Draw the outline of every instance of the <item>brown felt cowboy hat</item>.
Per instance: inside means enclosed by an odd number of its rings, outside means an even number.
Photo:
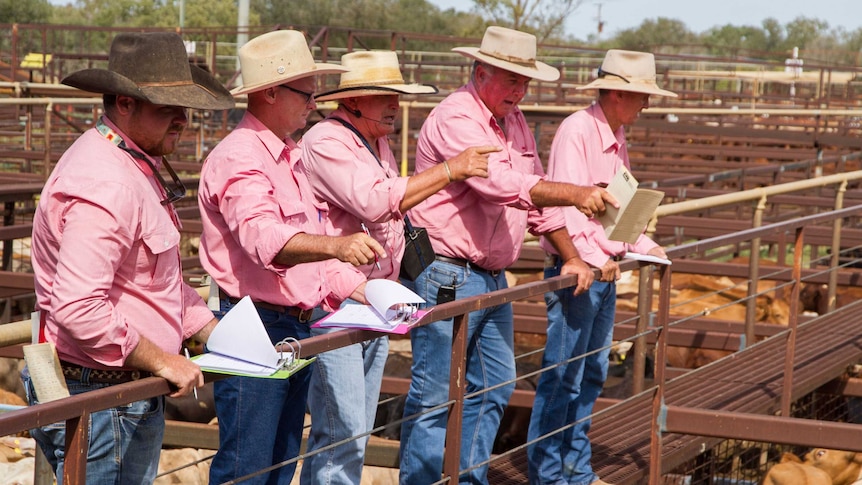
[[[358,51],[345,54],[341,59],[341,65],[350,70],[341,74],[338,88],[315,97],[316,101],[328,101],[352,97],[399,94],[433,94],[439,92],[435,86],[424,84],[405,84],[401,71],[396,51]]]
[[[543,81],[556,81],[560,76],[559,70],[536,59],[537,49],[537,40],[534,35],[498,26],[490,26],[486,30],[479,48],[471,47],[456,47],[451,50],[482,62],[518,74]]]
[[[234,100],[227,89],[207,71],[191,64],[181,37],[175,33],[120,33],[112,41],[108,58],[108,69],[85,69],[71,74],[62,80],[63,84],[94,93],[124,95],[159,105],[177,106],[198,109],[229,109],[234,107]]]
[[[673,97],[677,97],[676,93],[662,89],[656,83],[655,59],[652,53],[612,49],[608,50],[601,66],[598,70],[598,78],[587,85],[577,87],[578,90],[595,89],[603,89],[650,94]]]
[[[335,64],[315,63],[304,34],[293,30],[280,30],[266,33],[254,38],[238,50],[243,84],[231,91],[235,95],[251,93],[306,77],[317,75],[342,73],[348,69]]]

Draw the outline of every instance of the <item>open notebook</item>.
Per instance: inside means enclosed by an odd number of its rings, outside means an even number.
[[[299,342],[292,340],[279,342],[279,348],[287,347],[288,351],[276,351],[250,298],[246,296],[239,301],[218,323],[212,332],[206,345],[208,353],[192,357],[192,361],[198,364],[202,370],[209,372],[252,377],[260,377],[284,379],[294,374],[312,362],[314,358],[304,359],[298,358]]]
[[[348,304],[312,325],[314,327],[335,327],[374,330],[398,334],[408,333],[413,323],[429,312],[419,309],[419,305],[424,304],[425,300],[409,289],[397,282],[386,279],[376,279],[366,282],[365,295],[370,305]]]

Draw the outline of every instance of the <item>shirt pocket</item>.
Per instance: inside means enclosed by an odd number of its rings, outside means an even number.
[[[282,216],[287,224],[295,228],[303,228],[309,222],[305,207],[302,201],[292,200],[285,200],[279,199],[278,202]],[[321,215],[321,210],[317,212]]]
[[[135,268],[134,281],[143,287],[155,289],[162,289],[171,284],[175,283],[180,277],[178,246],[180,241],[180,234],[173,225],[165,224],[156,227],[142,235],[142,242],[133,249],[137,251]]]

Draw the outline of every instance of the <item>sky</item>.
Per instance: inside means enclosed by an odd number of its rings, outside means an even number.
[[[663,17],[682,21],[688,29],[696,33],[701,33],[714,26],[732,24],[737,26],[748,25],[760,27],[763,20],[770,17],[775,18],[782,26],[798,17],[814,18],[826,21],[831,29],[840,26],[850,32],[862,27],[862,1],[858,0],[646,0],[585,0],[581,6],[574,12],[567,23],[567,34],[584,41],[597,30],[599,12],[605,28],[599,39],[610,38],[615,32],[639,26],[644,20]],[[473,5],[472,0],[427,0],[443,9],[454,8],[463,11],[469,11]]]

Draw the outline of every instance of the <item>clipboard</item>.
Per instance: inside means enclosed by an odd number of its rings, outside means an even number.
[[[367,282],[365,292],[370,305],[354,304],[346,305],[315,323],[311,327],[338,328],[347,328],[369,330],[398,334],[407,334],[415,322],[432,310],[421,310],[418,306],[426,302],[414,292],[397,282],[386,279],[375,279]]]

